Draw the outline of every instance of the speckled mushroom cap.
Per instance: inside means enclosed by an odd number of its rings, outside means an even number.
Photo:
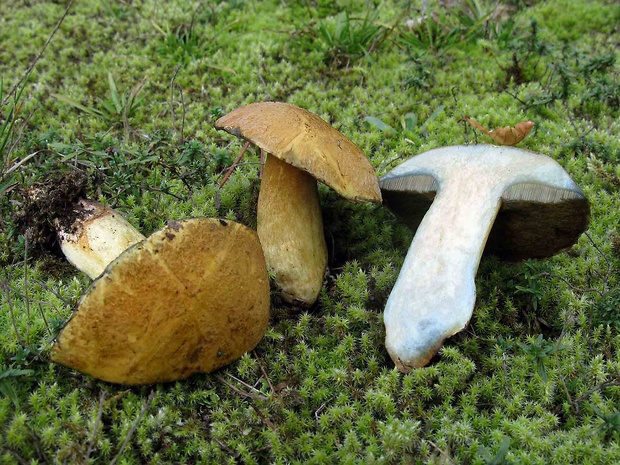
[[[230,363],[256,346],[264,334],[269,316],[269,283],[263,253],[256,233],[243,225],[228,220],[200,218],[173,222],[123,253],[109,265],[101,276],[90,287],[82,299],[77,311],[62,332],[52,350],[52,360],[108,382],[127,384],[146,384],[183,379],[197,372],[209,372]]]
[[[333,189],[348,200],[381,202],[381,194],[374,169],[362,151],[352,142],[337,130],[316,115],[306,110],[290,104],[278,102],[260,102],[237,108],[216,121],[215,127],[247,140],[280,159],[310,174]]]

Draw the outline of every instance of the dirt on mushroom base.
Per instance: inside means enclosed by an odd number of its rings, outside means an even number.
[[[79,214],[74,207],[79,198],[84,198],[91,189],[92,183],[89,177],[85,172],[77,170],[51,177],[42,182],[36,183],[21,190],[19,194],[23,202],[20,209],[14,214],[13,219],[18,232],[27,238],[30,256],[36,258],[44,258],[50,255],[57,257],[63,257],[57,238],[57,229],[61,228],[72,233],[74,223]]]

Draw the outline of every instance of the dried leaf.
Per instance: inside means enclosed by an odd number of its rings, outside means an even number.
[[[517,124],[513,127],[509,126],[488,130],[474,120],[466,117],[461,120],[469,123],[473,127],[479,130],[491,138],[495,142],[500,145],[506,145],[511,146],[515,145],[525,138],[535,124],[531,121],[522,122]]]

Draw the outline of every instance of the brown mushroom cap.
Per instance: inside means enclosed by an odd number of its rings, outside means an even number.
[[[381,194],[373,167],[364,154],[356,145],[334,128],[316,115],[306,110],[290,104],[278,102],[260,102],[237,108],[216,121],[215,127],[250,141],[267,152],[296,167],[307,172],[336,191],[342,196],[353,201],[381,201]]]
[[[80,303],[78,310],[61,333],[52,351],[52,360],[108,382],[127,384],[145,384],[183,379],[197,372],[210,372],[231,362],[255,347],[264,334],[269,316],[269,283],[263,253],[256,233],[245,226],[227,220],[199,218],[174,222],[121,254],[90,287]]]

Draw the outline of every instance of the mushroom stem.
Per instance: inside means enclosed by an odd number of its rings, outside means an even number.
[[[282,296],[286,302],[308,306],[315,302],[321,288],[327,263],[327,249],[325,241],[316,180],[305,172],[269,154],[266,158],[257,209],[257,231],[265,256],[268,269],[275,274],[275,283],[282,291]]]
[[[475,277],[485,243],[501,203],[501,189],[485,186],[466,178],[458,178],[444,185],[421,222],[407,254],[400,274],[388,300],[384,315],[386,330],[386,348],[399,370],[407,372],[412,368],[426,365],[445,339],[463,329],[471,318],[475,301]]]
[[[69,262],[93,279],[97,278],[113,260],[132,245],[146,238],[138,231],[117,212],[106,206],[97,202],[82,199],[76,204],[79,210],[77,218],[73,225],[71,231],[60,229],[58,233],[61,249]]]

